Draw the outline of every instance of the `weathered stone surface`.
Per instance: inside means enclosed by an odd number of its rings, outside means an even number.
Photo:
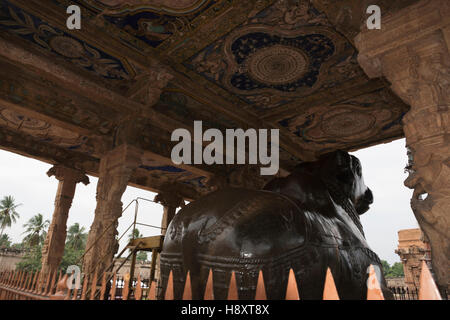
[[[83,272],[88,273],[92,272],[97,269],[101,272],[105,270],[112,261],[115,253],[117,252],[119,244],[116,238],[118,221],[122,214],[122,205],[121,198],[133,172],[141,164],[142,151],[124,144],[109,152],[101,159],[100,166],[100,171],[97,189],[97,206],[95,212],[95,216],[89,232],[86,248],[86,253],[83,263]]]
[[[450,246],[450,215],[450,94],[450,57],[449,53],[450,43],[450,2],[443,0],[428,1],[424,0],[383,18],[382,29],[377,31],[363,30],[355,40],[359,53],[358,60],[366,72],[371,77],[385,76],[391,83],[391,89],[412,107],[403,120],[405,137],[412,156],[412,162],[409,167],[409,176],[405,181],[405,185],[414,190],[411,206],[419,224],[430,242],[433,268],[436,274],[438,284],[442,287],[450,287],[450,275],[448,271]]]
[[[419,288],[420,284],[420,280],[422,261],[430,262],[430,248],[429,243],[424,241],[424,236],[419,227],[414,229],[406,229],[398,231],[398,247],[395,252],[400,256],[403,265],[404,273],[404,284],[411,290]]]
[[[42,251],[42,272],[45,274],[56,271],[61,261],[64,252],[67,230],[67,221],[69,212],[75,192],[76,186],[77,183],[81,182],[86,185],[89,184],[89,178],[81,172],[77,170],[59,165],[55,165],[46,173],[49,177],[54,176],[59,182],[55,202],[55,209],[52,217],[52,221],[49,228],[46,240],[45,240]]]

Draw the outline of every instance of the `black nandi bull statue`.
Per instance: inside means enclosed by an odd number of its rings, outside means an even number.
[[[368,268],[370,264],[383,268],[379,259],[370,249],[365,239],[359,216],[368,210],[373,200],[372,192],[364,184],[359,160],[345,152],[339,151],[327,155],[315,162],[301,164],[287,178],[277,178],[268,183],[263,190],[250,190],[239,188],[228,188],[211,193],[180,210],[169,225],[160,258],[161,266],[161,284],[158,297],[163,298],[170,271],[173,271],[174,298],[182,299],[187,270],[190,272],[193,299],[202,299],[210,269],[213,270],[214,299],[226,299],[231,272],[235,271],[239,299],[254,299],[259,271],[262,270],[268,299],[284,299],[290,268],[294,271],[298,285],[300,299],[322,299],[327,267],[331,269],[340,299],[366,299]],[[392,297],[381,274],[380,284],[386,299]]]

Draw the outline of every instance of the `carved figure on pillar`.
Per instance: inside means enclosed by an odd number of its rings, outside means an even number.
[[[55,202],[55,208],[47,236],[42,249],[42,270],[44,273],[53,272],[56,270],[61,262],[64,251],[67,229],[67,221],[69,212],[75,192],[76,186],[77,183],[81,182],[86,185],[89,184],[89,178],[84,174],[78,170],[66,167],[62,165],[55,165],[46,173],[49,177],[54,176],[59,182]]]
[[[433,268],[440,288],[450,288],[450,276],[448,272],[450,245],[450,218],[448,213],[450,209],[450,95],[450,57],[449,53],[450,43],[450,3],[445,0],[427,1],[423,0],[383,19],[382,29],[375,33],[364,29],[355,40],[359,53],[358,60],[370,78],[385,76],[391,83],[393,91],[412,107],[403,119],[404,131],[412,162],[408,167],[409,175],[404,184],[414,190],[411,206],[417,220],[430,243]]]

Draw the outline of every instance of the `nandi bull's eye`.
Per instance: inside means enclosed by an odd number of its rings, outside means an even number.
[[[358,163],[356,163],[355,167],[355,171],[358,176],[362,176],[362,169],[360,164]]]
[[[352,166],[354,170],[354,171],[357,175],[361,177],[362,175],[362,170],[360,160],[353,156],[351,156],[352,160]]]
[[[349,167],[345,169],[341,171],[341,172],[337,174],[337,177],[339,180],[344,182],[352,180],[353,176],[353,174]]]

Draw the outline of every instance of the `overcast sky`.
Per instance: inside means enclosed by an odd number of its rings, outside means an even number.
[[[374,203],[369,211],[361,217],[367,240],[372,249],[383,259],[392,264],[400,260],[394,251],[398,243],[398,237],[397,232],[402,229],[419,227],[410,208],[410,198],[413,191],[406,188],[403,183],[407,176],[404,171],[407,160],[404,138],[396,141],[357,151],[352,153],[361,160],[366,185],[371,188],[374,195]],[[18,209],[20,217],[17,223],[4,231],[16,242],[20,242],[23,237],[23,225],[35,214],[42,213],[46,219],[50,220],[53,212],[54,200],[58,182],[54,177],[49,178],[46,173],[51,166],[45,163],[0,150],[0,199],[7,195],[12,195],[18,203],[22,204]],[[96,203],[95,198],[96,194],[97,178],[90,177],[91,183],[87,186],[78,184],[69,217],[68,226],[78,222],[88,231],[93,220]],[[139,208],[138,222],[160,226],[162,215],[162,206],[151,202],[140,201]],[[137,197],[153,200],[155,193],[131,187],[128,187],[122,198],[124,207]],[[134,214],[134,204],[124,214],[119,221],[119,236],[133,222]],[[143,235],[148,236],[159,234],[159,230],[147,227],[138,227]],[[125,245],[125,241],[121,241],[121,248]]]

